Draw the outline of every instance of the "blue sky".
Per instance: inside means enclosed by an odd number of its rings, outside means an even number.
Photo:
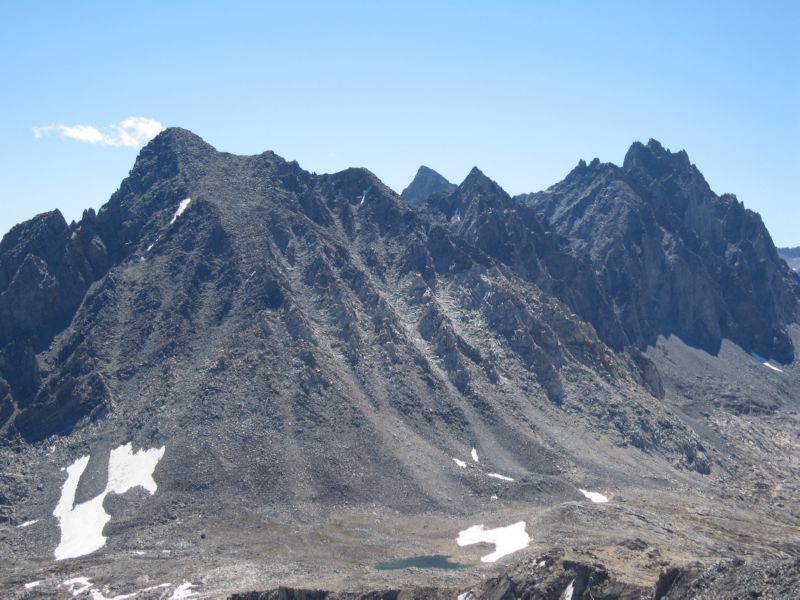
[[[672,150],[685,149],[718,193],[730,192],[762,215],[778,245],[800,245],[800,2],[347,2],[29,2],[0,0],[0,62],[3,85],[0,99],[0,233],[39,212],[59,207],[68,219],[78,219],[83,209],[103,205],[131,167],[137,152],[108,127],[135,116],[190,129],[221,150],[253,154],[269,149],[316,172],[331,172],[351,166],[366,166],[399,192],[423,163],[459,183],[474,164],[512,193],[540,190],[559,180],[582,158],[620,163],[631,142],[655,137]],[[90,143],[62,137],[57,126],[92,125],[105,135]],[[35,139],[34,127],[52,127]]]

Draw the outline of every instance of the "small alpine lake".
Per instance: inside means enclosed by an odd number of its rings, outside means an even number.
[[[421,555],[399,560],[381,563],[376,564],[375,568],[378,570],[399,570],[409,568],[454,570],[467,568],[467,565],[449,561],[449,556],[441,555]]]

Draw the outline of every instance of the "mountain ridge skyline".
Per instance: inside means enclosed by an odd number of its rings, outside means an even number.
[[[610,161],[603,162],[599,157],[594,157],[588,160],[580,157],[574,167],[564,173],[562,177],[577,169],[590,163],[597,164],[611,165],[618,167],[617,163]],[[424,164],[418,167],[416,176],[419,176],[420,171],[428,171],[434,175],[439,177],[445,182],[451,186],[457,185],[445,177],[435,168],[429,165],[435,165],[435,161],[429,161],[428,165]],[[508,192],[511,196],[516,198],[530,195],[546,191],[557,184],[558,180],[539,190],[530,190],[524,191],[514,194]],[[342,170],[320,173],[322,175],[334,175],[353,168],[365,169],[371,173],[380,180],[383,181],[379,175],[366,167],[355,167],[351,165],[340,169]],[[402,198],[404,190],[410,185],[414,183],[414,176],[404,184],[398,184],[390,188]],[[483,173],[486,171],[478,164],[473,164],[460,181],[462,182],[468,178],[473,169],[477,169]],[[252,154],[243,154],[239,156],[256,156],[269,153],[279,155],[273,150],[266,150]],[[196,135],[198,135],[181,126],[169,126],[162,129],[162,132],[169,129],[186,131]],[[628,149],[624,155],[620,165],[624,164],[624,158],[633,146],[643,143],[639,140],[632,141]],[[0,237],[1,238],[15,226],[36,216],[32,215],[31,217],[10,225],[8,229]],[[774,245],[790,249],[799,245],[790,242],[791,243],[777,244]],[[60,207],[54,206],[49,209],[42,212],[50,212],[56,209],[64,215],[64,211]],[[686,156],[688,161],[688,153],[684,147],[674,153],[681,154]],[[79,219],[65,214],[65,219],[70,223]],[[92,207],[88,206],[84,206],[76,210],[79,214]],[[648,138],[648,142],[655,142],[660,146],[660,142],[654,138]],[[218,150],[215,146],[210,146],[219,152],[231,154],[232,153],[224,150]],[[298,159],[283,159],[289,162],[298,163]],[[736,196],[736,192],[725,192],[724,195]],[[502,183],[497,182],[505,192],[505,187]],[[208,144],[203,137],[198,136],[204,143]],[[754,212],[758,212],[751,208],[747,208]],[[496,181],[492,176],[492,181]]]

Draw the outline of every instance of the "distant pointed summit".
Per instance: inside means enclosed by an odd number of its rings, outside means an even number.
[[[430,196],[435,193],[444,192],[452,192],[457,186],[451,183],[439,173],[428,167],[423,165],[418,169],[417,173],[412,181],[402,192],[401,197],[410,204],[415,205],[425,201]]]
[[[511,198],[499,184],[487,176],[477,167],[473,167],[462,183],[458,186],[455,194],[458,198],[458,203],[461,207],[462,212],[466,212],[471,204],[474,208],[482,212],[492,207],[501,209],[509,206]]]

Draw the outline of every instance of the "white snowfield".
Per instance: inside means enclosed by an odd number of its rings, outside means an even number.
[[[96,551],[105,544],[107,538],[101,533],[111,517],[104,511],[103,502],[108,493],[122,494],[135,487],[141,486],[151,494],[155,493],[157,486],[151,475],[164,453],[164,447],[132,453],[132,445],[128,443],[111,451],[108,466],[108,480],[105,490],[97,496],[79,505],[74,505],[78,484],[89,462],[89,456],[80,457],[67,468],[67,479],[63,485],[60,499],[52,514],[58,518],[61,531],[60,542],[54,553],[56,560],[79,557]]]
[[[593,492],[582,489],[578,489],[586,498],[590,500],[594,503],[608,503],[608,498],[604,495],[597,492]]]
[[[462,468],[466,468],[466,462],[457,458],[453,458],[453,460],[457,465],[458,467]]]
[[[471,453],[472,460],[477,463],[478,461],[479,463],[479,459],[477,451],[475,448],[472,448]]]
[[[523,549],[529,545],[531,539],[526,532],[526,524],[524,520],[520,522],[504,527],[487,530],[484,525],[477,525],[460,532],[456,541],[459,546],[464,546],[482,543],[495,544],[495,551],[480,558],[482,562],[494,562],[503,557]]]
[[[191,198],[186,198],[180,202],[179,206],[176,211],[171,221],[170,220],[170,225],[174,224],[179,217],[181,217],[190,204],[191,202]]]

